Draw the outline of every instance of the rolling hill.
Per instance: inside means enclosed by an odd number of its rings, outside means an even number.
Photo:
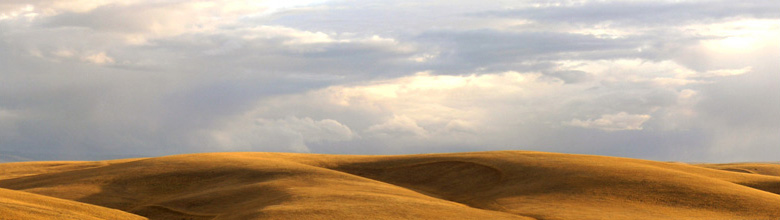
[[[611,157],[520,151],[379,156],[331,155],[282,153],[211,153],[89,162],[25,162],[0,164],[0,185],[4,198],[20,194],[37,199],[104,207],[108,210],[123,210],[130,220],[137,215],[153,219],[538,219],[759,219],[780,220],[780,165],[767,163],[733,164],[686,164]],[[48,206],[55,209],[64,206]]]
[[[146,218],[118,210],[67,200],[55,198],[29,193],[4,189],[0,188],[0,219],[35,219],[68,220],[72,219],[87,220],[113,219],[120,220],[140,220]]]

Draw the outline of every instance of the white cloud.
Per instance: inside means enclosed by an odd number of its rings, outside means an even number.
[[[586,119],[588,120],[573,119],[565,124],[578,127],[598,129],[608,131],[631,130],[641,130],[643,129],[642,125],[652,117],[650,115],[642,114],[629,114],[625,112],[621,112],[616,114],[606,114],[597,119]]]
[[[778,19],[735,19],[729,21],[711,24],[700,24],[692,25],[682,28],[682,30],[713,38],[702,41],[702,44],[709,49],[723,53],[745,53],[754,52],[764,47],[779,46],[776,39],[780,38],[780,24]]]
[[[270,119],[260,118],[252,119],[251,116],[247,116],[235,119],[217,130],[211,131],[211,136],[219,147],[232,150],[268,150],[304,152],[311,152],[306,144],[312,143],[335,142],[351,140],[357,137],[350,128],[332,119],[314,120],[308,117],[300,118],[291,116],[279,119]]]
[[[75,54],[73,51],[65,49],[59,49],[61,50],[57,50],[53,52],[52,51],[52,55],[59,57],[65,58],[69,58],[74,56]]]
[[[362,141],[389,144],[401,149],[413,146],[431,148],[450,145],[470,146],[499,145],[525,146],[532,143],[549,141],[542,137],[518,136],[518,132],[532,133],[557,128],[562,120],[568,120],[565,125],[587,127],[604,130],[642,130],[643,124],[652,117],[648,114],[631,115],[626,113],[610,114],[603,113],[628,110],[651,112],[663,109],[671,111],[694,95],[692,90],[684,90],[680,95],[680,104],[676,103],[672,97],[669,103],[641,103],[634,104],[635,100],[623,100],[611,97],[618,90],[636,94],[636,100],[660,99],[648,91],[670,86],[659,84],[639,84],[646,87],[626,88],[626,84],[637,83],[614,80],[608,87],[593,91],[593,86],[601,86],[603,80],[614,77],[614,68],[594,69],[596,80],[575,84],[568,84],[546,78],[542,74],[510,72],[475,75],[433,75],[423,71],[415,75],[389,80],[376,81],[352,86],[335,86],[313,91],[303,94],[270,99],[260,103],[254,114],[264,117],[283,114],[275,109],[296,109],[296,115],[333,118],[361,133]],[[601,118],[585,120],[571,120],[571,115],[595,114],[602,114]],[[626,66],[626,73],[636,70],[649,71],[646,66]],[[646,79],[639,75],[635,79]],[[592,106],[583,107],[584,103]],[[677,96],[674,92],[669,96]]]
[[[416,62],[421,63],[427,62],[434,59],[439,55],[438,52],[434,52],[436,53],[426,53],[420,54],[410,58],[412,60]]]
[[[400,116],[394,115],[392,118],[380,124],[373,125],[369,127],[366,131],[369,135],[375,135],[380,136],[384,138],[403,138],[411,136],[412,137],[422,137],[426,136],[428,132],[423,128],[418,125],[414,120],[406,116]]]
[[[115,63],[115,60],[104,52],[98,52],[100,53],[95,53],[82,57],[82,60],[92,63],[97,64],[111,64]]]
[[[10,9],[4,10],[0,10],[0,21],[13,19],[24,18],[32,19],[39,15],[35,11],[35,6],[31,5],[18,5],[15,7],[7,7],[12,9],[8,10]]]
[[[283,44],[288,45],[305,44],[330,43],[337,41],[327,34],[322,32],[316,32],[304,31],[282,26],[260,26],[258,27],[253,27],[242,30],[242,32],[245,32],[241,37],[246,40],[263,39],[286,38]]]
[[[733,76],[742,75],[747,73],[751,71],[752,67],[748,66],[743,68],[737,69],[721,69],[706,71],[705,73],[701,74],[700,73],[700,77],[714,77]]]
[[[672,61],[652,62],[630,59],[587,61],[574,60],[562,61],[559,66],[560,70],[586,71],[591,79],[574,83],[566,83],[562,80],[552,80],[546,75],[539,73],[504,72],[462,75],[434,75],[429,72],[419,72],[412,76],[363,83],[346,86],[333,86],[297,95],[289,95],[262,101],[253,113],[259,117],[278,117],[288,114],[276,109],[295,109],[296,115],[320,118],[332,118],[360,133],[362,143],[382,143],[395,146],[399,149],[412,146],[433,148],[450,145],[471,146],[497,145],[527,146],[553,142],[546,134],[532,135],[541,132],[555,132],[563,126],[588,128],[608,131],[631,130],[641,131],[649,126],[655,130],[672,132],[687,131],[694,127],[697,113],[696,105],[701,97],[701,93],[688,87],[695,85],[704,85],[703,78],[711,80],[731,74],[714,74],[710,72],[698,72],[679,65]],[[662,82],[665,80],[678,80],[682,83]],[[643,114],[629,114],[629,112],[643,112]]]

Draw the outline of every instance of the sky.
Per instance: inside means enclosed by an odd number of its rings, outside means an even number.
[[[106,159],[133,155],[150,156],[204,152],[241,151],[295,152],[337,154],[404,154],[503,150],[524,150],[616,156],[656,160],[699,162],[778,161],[780,148],[780,0],[731,1],[658,0],[442,1],[370,0],[352,1],[296,0],[244,1],[136,0],[0,0],[0,154],[48,155],[47,159]]]

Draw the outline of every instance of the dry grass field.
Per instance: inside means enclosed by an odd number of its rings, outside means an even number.
[[[384,156],[325,155],[282,153],[213,153],[91,162],[28,162],[0,164],[0,192],[0,219],[216,219],[540,219],[719,219],[780,220],[780,165],[767,163],[719,164],[686,164],[611,157],[519,151]]]
[[[4,189],[0,188],[0,219],[35,219],[68,220],[72,219],[87,220],[113,219],[120,220],[138,220],[146,218],[118,210],[67,200],[18,191]]]

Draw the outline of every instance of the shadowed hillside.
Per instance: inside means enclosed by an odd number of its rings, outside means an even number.
[[[0,187],[117,209],[154,219],[772,219],[780,219],[780,178],[777,174],[777,164],[692,165],[610,157],[516,151],[388,156],[360,156],[271,153],[214,153],[93,162],[29,162],[0,164]],[[752,172],[733,172],[737,169],[744,169]]]

